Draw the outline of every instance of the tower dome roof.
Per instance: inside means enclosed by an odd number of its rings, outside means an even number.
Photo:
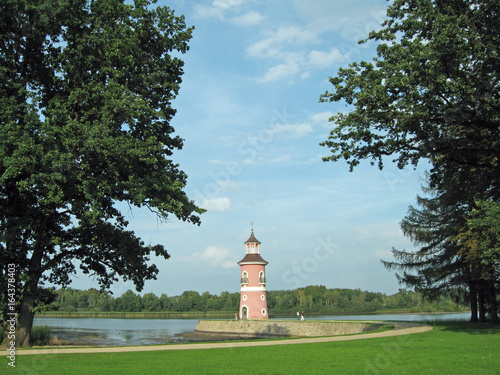
[[[253,229],[249,238],[244,244],[251,243],[255,243],[260,245],[262,243],[256,239],[253,232]]]
[[[261,264],[266,265],[269,263],[261,257],[260,254],[246,254],[244,258],[237,263],[238,265],[249,264]]]

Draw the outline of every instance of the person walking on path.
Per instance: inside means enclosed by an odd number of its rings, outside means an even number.
[[[301,319],[299,320],[304,321],[305,320],[304,313],[303,311],[301,314]]]
[[[300,314],[301,313],[297,312],[297,320],[300,320]]]

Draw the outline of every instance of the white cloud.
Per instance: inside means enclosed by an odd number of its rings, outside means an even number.
[[[273,126],[272,130],[275,135],[280,135],[284,136],[288,138],[300,138],[307,135],[313,131],[313,126],[309,123],[299,123],[297,124],[277,124]]]
[[[237,263],[239,259],[231,250],[221,247],[213,246],[209,246],[202,252],[197,252],[187,257],[184,257],[179,260],[181,260],[198,264],[207,264],[212,267],[231,268],[235,268]]]
[[[265,37],[249,46],[246,51],[248,55],[255,58],[276,60],[280,62],[272,67],[258,80],[261,82],[270,82],[288,79],[298,76],[302,79],[308,78],[311,74],[311,70],[325,69],[330,68],[337,63],[345,61],[346,58],[338,48],[331,48],[330,50],[322,51],[318,49],[312,49],[312,46],[320,44],[319,34],[311,28],[295,26],[287,26],[285,27],[278,27],[273,33],[268,33]]]
[[[209,162],[210,164],[225,165],[227,164],[227,162],[223,160],[217,159],[213,159],[209,160]]]
[[[217,181],[218,184],[221,192],[235,192],[239,191],[246,185],[245,183],[241,183],[234,181]]]
[[[379,29],[386,9],[386,4],[380,0],[374,4],[367,5],[367,0],[352,0],[349,4],[339,0],[315,0],[306,2],[302,0],[294,2],[291,6],[300,14],[300,18],[293,24],[280,22],[282,18],[277,16],[267,18],[274,21],[274,24],[265,23],[260,39],[254,41],[246,50],[248,56],[259,59],[267,59],[275,61],[258,80],[262,83],[291,80],[295,78],[303,80],[312,77],[315,71],[334,68],[336,64],[345,63],[347,59],[357,54],[366,46],[358,45],[357,41],[366,38],[372,30]],[[334,45],[331,40],[336,40]]]
[[[242,8],[248,8],[248,1],[242,0],[214,0],[211,5],[195,5],[194,9],[195,13],[195,17],[202,18],[216,18],[220,20],[226,20],[242,26],[250,26],[258,24],[262,22],[264,18],[259,12],[251,10],[244,13]]]
[[[277,123],[271,127],[271,131],[273,134],[273,136],[284,138],[299,138],[304,137],[308,135],[314,131],[316,126],[320,126],[322,125],[328,127],[329,125],[328,119],[334,114],[328,111],[324,112],[315,113],[307,117],[306,122],[301,122],[293,123],[289,122],[283,123]]]
[[[258,163],[253,159],[247,158],[248,159],[244,159],[242,163],[244,165],[254,165]]]
[[[212,6],[200,5],[198,4],[194,7],[195,17],[200,18],[211,18],[213,17],[218,18],[222,18],[223,16],[221,9]]]
[[[291,156],[289,155],[285,155],[269,160],[269,162],[274,163],[289,163],[291,160]]]
[[[311,76],[311,72],[309,71],[305,71],[307,72],[303,72],[300,76],[301,79],[304,80],[310,77]]]
[[[309,22],[312,27],[322,30],[355,30],[359,33],[375,29],[384,20],[387,6],[385,1],[350,0],[348,3],[344,0],[311,0],[306,2],[302,0],[297,0],[294,2],[297,10],[305,20]]]
[[[224,197],[219,198],[207,199],[201,204],[201,207],[207,210],[207,211],[218,212],[230,211],[231,207],[231,202],[229,198],[225,197]]]
[[[309,63],[312,67],[316,67],[321,69],[330,68],[333,64],[344,61],[345,57],[337,48],[333,48],[330,52],[325,52],[316,50],[310,51],[308,57]]]
[[[305,79],[311,76],[311,70],[318,70],[331,68],[336,64],[345,61],[346,57],[338,49],[334,48],[325,52],[317,50],[312,50],[306,56],[306,51],[293,52],[275,48],[267,43],[255,44],[247,51],[256,56],[265,57],[282,61],[281,63],[268,69],[264,76],[259,79],[260,82],[269,82],[289,79],[299,75],[301,79]],[[259,56],[259,50],[261,53]]]
[[[270,82],[282,80],[291,77],[295,76],[296,74],[300,72],[300,66],[296,61],[290,60],[285,63],[277,65],[269,69],[263,77],[258,80],[261,82]]]
[[[244,0],[214,0],[212,4],[214,6],[212,7],[219,8],[225,10],[227,9],[236,7],[244,3]]]
[[[317,156],[315,157],[310,157],[309,159],[305,160],[297,161],[292,164],[296,165],[310,165],[316,163],[320,163],[322,162],[322,158],[321,156]]]
[[[249,26],[256,25],[262,22],[263,22],[264,18],[259,12],[251,11],[242,15],[231,18],[230,20],[235,23],[239,25],[245,26]]]
[[[291,45],[293,46],[313,43],[317,40],[317,35],[311,31],[297,26],[289,26],[285,27],[280,27],[273,32],[267,37],[253,44],[247,48],[247,52],[250,56],[259,57],[278,58],[290,55],[290,53],[284,49]]]
[[[334,114],[335,113],[328,111],[324,111],[326,112],[322,112],[316,113],[310,116],[311,120],[316,124],[325,125],[329,125],[329,120]]]

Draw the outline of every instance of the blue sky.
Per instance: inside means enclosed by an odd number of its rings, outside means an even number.
[[[328,150],[318,144],[328,137],[332,125],[327,121],[332,114],[350,110],[342,103],[318,103],[320,95],[331,87],[327,79],[351,61],[368,60],[375,55],[375,44],[358,45],[357,41],[364,38],[384,20],[387,4],[386,0],[243,1],[239,0],[189,1],[175,0],[167,3],[178,14],[184,14],[188,25],[194,25],[195,29],[189,52],[184,56],[185,72],[180,94],[173,104],[178,111],[172,123],[178,135],[185,139],[184,149],[174,154],[174,159],[189,176],[186,193],[206,210],[200,227],[173,220],[162,224],[145,209],[124,210],[132,229],[148,243],[165,245],[171,255],[170,260],[154,259],[160,271],[157,281],[147,281],[143,293],[177,295],[186,290],[215,293],[239,291],[239,268],[236,263],[245,255],[244,241],[250,236],[250,222],[254,222],[255,236],[262,242],[261,254],[267,261],[267,285],[269,290],[290,289],[310,285],[324,285],[330,288],[354,288],[391,294],[400,288],[393,272],[387,271],[380,262],[380,258],[391,259],[391,247],[412,248],[400,231],[399,223],[419,193],[424,168],[399,170],[389,162],[383,172],[365,161],[350,174],[346,163],[323,163],[321,157],[328,155]],[[90,278],[78,274],[71,287],[82,289],[99,286]],[[120,282],[111,287],[116,296],[133,287],[131,283]]]

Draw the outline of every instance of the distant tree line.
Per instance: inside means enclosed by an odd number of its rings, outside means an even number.
[[[391,295],[354,289],[328,289],[324,286],[307,286],[309,287],[287,290],[267,291],[268,307],[271,314],[288,313],[294,313],[299,310],[309,313],[349,313],[403,310],[412,312],[455,311],[463,310],[464,306],[444,296],[431,302],[424,298],[422,294],[401,289],[396,293]],[[95,289],[83,290],[77,290],[69,288],[62,288],[54,291],[55,297],[54,301],[45,307],[45,311],[59,311],[63,312],[84,311],[113,312],[194,312],[220,311],[231,312],[238,311],[240,293],[223,292],[219,295],[215,295],[208,292],[186,291],[176,296],[169,296],[163,293],[159,297],[152,293],[147,293],[142,296],[129,290],[119,297],[115,297],[107,291],[99,291]]]

